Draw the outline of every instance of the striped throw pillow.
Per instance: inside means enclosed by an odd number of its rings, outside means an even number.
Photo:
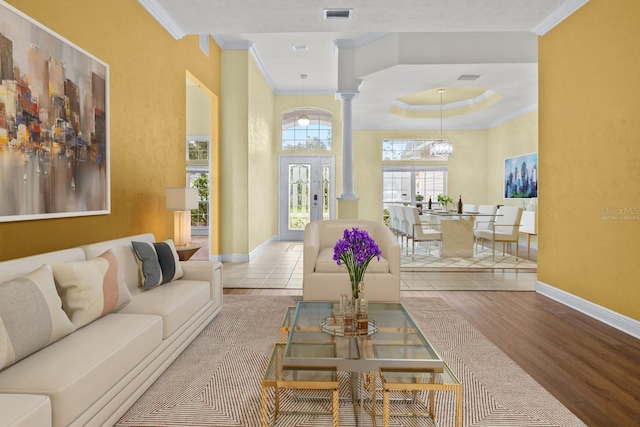
[[[168,239],[163,242],[150,243],[146,242],[132,242],[133,249],[139,261],[140,273],[141,271],[143,289],[147,290],[180,278],[183,276],[183,271],[180,265],[178,255],[172,239]]]
[[[115,256],[110,250],[91,260],[78,262],[52,264],[53,275],[62,296],[62,306],[74,325],[79,328],[107,314],[120,308],[130,301],[132,297],[124,281],[124,276],[119,267]]]
[[[71,333],[76,329],[62,309],[61,300],[57,293],[50,265],[44,265],[33,272],[25,276],[0,284],[0,369],[12,364]]]

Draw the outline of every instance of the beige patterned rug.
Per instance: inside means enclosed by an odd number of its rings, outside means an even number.
[[[199,336],[119,421],[118,426],[260,426],[261,377],[274,342],[279,339],[279,327],[286,309],[299,301],[296,297],[225,295],[223,310]],[[410,298],[402,301],[434,346],[463,383],[463,426],[584,426],[577,418],[454,310],[439,298]],[[281,426],[331,426],[330,415],[280,415],[277,422]],[[439,426],[453,426],[453,400],[450,392],[437,395],[437,411]],[[355,426],[353,408],[348,400],[349,388],[344,376],[341,380],[340,426]],[[432,426],[429,419],[391,418],[393,426]],[[363,425],[372,425],[370,418],[365,416]]]
[[[537,272],[537,263],[529,260],[525,258],[526,252],[518,257],[509,253],[503,253],[499,244],[500,250],[496,248],[495,259],[491,248],[478,248],[477,253],[475,249],[472,257],[464,258],[460,257],[442,258],[439,254],[439,246],[435,243],[429,245],[425,243],[421,243],[415,247],[415,253],[412,253],[410,244],[408,250],[404,247],[401,256],[401,271],[450,271],[454,270],[463,271],[500,270],[510,271]]]

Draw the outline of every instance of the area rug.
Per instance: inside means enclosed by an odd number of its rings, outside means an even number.
[[[412,253],[411,248],[402,248],[401,261],[401,271],[413,272],[422,271],[494,271],[498,270],[507,271],[537,272],[537,263],[522,257],[517,257],[508,253],[503,253],[497,250],[494,258],[491,248],[479,248],[477,252],[474,250],[473,257],[461,258],[462,257],[443,258],[439,256],[439,249],[436,244],[429,246],[424,243],[415,247],[415,253]]]
[[[298,297],[225,295],[223,310],[118,422],[117,426],[260,426],[261,408],[261,378],[273,345],[279,338],[280,325],[287,307],[297,304]],[[402,301],[423,331],[463,384],[463,426],[581,426],[585,425],[453,309],[439,298],[410,298]],[[331,426],[330,415],[280,415],[277,425],[292,426]],[[436,410],[439,426],[453,426],[454,419],[452,392],[437,395]],[[356,426],[353,407],[342,395],[350,392],[341,383],[340,426]],[[393,418],[391,426],[433,426],[429,419]],[[372,425],[370,417],[363,417],[364,425]]]

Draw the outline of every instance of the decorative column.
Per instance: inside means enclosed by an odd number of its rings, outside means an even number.
[[[342,172],[343,190],[338,200],[338,219],[358,219],[358,198],[354,191],[353,145],[352,118],[352,101],[357,93],[340,93],[340,97],[342,101],[342,142],[343,146],[342,167]]]

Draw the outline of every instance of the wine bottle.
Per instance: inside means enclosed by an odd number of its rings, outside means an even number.
[[[459,198],[457,210],[457,213],[462,214],[463,212],[463,203],[461,199],[461,195],[460,194]]]
[[[432,208],[432,201],[431,196],[429,196],[428,205],[428,209],[431,210]]]
[[[359,297],[357,301],[356,318],[356,333],[359,335],[366,335],[368,332],[368,302],[365,298],[362,290]]]

